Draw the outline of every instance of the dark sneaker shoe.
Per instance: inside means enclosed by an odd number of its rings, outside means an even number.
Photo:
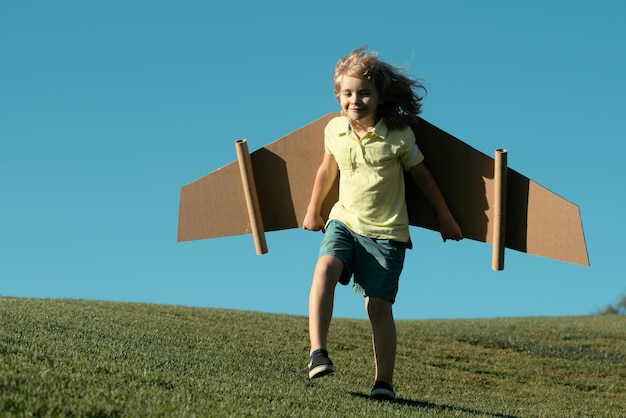
[[[396,400],[396,395],[393,389],[393,387],[386,382],[382,381],[376,381],[371,391],[370,396],[371,399],[385,401],[389,401],[391,402]]]
[[[310,361],[308,367],[309,367],[309,371],[308,375],[310,379],[321,377],[334,372],[335,368],[332,362],[328,356],[328,352],[323,352],[314,356]]]

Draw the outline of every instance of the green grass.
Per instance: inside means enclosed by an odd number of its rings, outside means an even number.
[[[366,320],[333,319],[329,351],[338,369],[335,375],[308,382],[306,376],[308,345],[307,321],[305,317],[210,309],[137,304],[66,300],[0,298],[0,416],[134,417],[139,416],[281,416],[342,417],[346,416],[527,417],[626,417],[626,317],[620,315],[556,318],[398,321],[399,338],[396,377],[397,402],[393,404],[366,399],[374,377],[369,324]]]

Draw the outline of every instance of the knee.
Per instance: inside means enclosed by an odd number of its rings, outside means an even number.
[[[342,261],[338,258],[334,256],[324,256],[319,258],[315,269],[314,278],[316,280],[321,281],[328,285],[335,285],[338,281],[343,270],[344,266]]]
[[[384,299],[370,297],[366,297],[366,307],[367,313],[371,321],[376,321],[386,319],[393,318],[392,302]]]

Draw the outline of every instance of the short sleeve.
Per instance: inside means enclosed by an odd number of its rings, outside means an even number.
[[[336,147],[336,143],[340,135],[345,132],[345,122],[342,117],[336,117],[329,121],[324,130],[324,147],[326,152],[332,155],[334,155],[333,151]]]
[[[401,162],[404,170],[409,171],[411,167],[412,167],[420,163],[424,160],[424,155],[418,147],[415,141],[415,135],[410,127],[406,127],[403,133],[403,152],[401,158]]]
[[[408,152],[408,157],[405,164],[403,160],[403,166],[405,171],[409,171],[411,167],[415,166],[419,164],[424,161],[424,156],[420,149],[418,148],[417,144],[414,143],[409,153]]]

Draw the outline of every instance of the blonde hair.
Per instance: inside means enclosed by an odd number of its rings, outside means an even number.
[[[389,128],[394,129],[410,126],[418,121],[418,116],[421,111],[423,97],[417,92],[422,91],[425,95],[426,89],[418,80],[410,78],[402,73],[402,70],[380,60],[375,52],[366,53],[367,45],[353,51],[348,55],[341,58],[335,66],[334,76],[335,93],[338,97],[341,87],[342,79],[344,75],[366,79],[372,82],[377,90],[379,97],[378,116],[384,119]]]

